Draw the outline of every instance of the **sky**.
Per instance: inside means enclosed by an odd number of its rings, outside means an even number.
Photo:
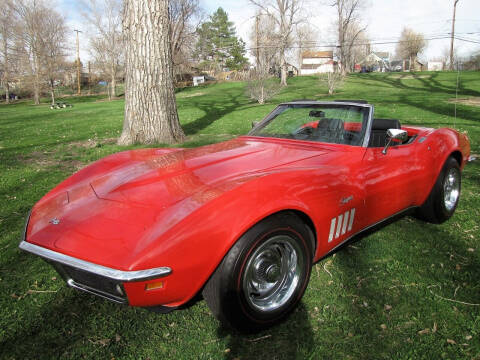
[[[425,38],[438,37],[448,37],[451,32],[453,9],[453,0],[366,0],[366,5],[361,14],[361,18],[369,37],[375,43],[397,41],[403,28],[408,27],[417,32],[424,34]],[[218,7],[222,7],[228,14],[229,18],[234,24],[238,35],[249,45],[249,35],[254,25],[254,17],[256,9],[248,0],[200,0],[200,4],[206,15],[212,14]],[[304,0],[304,8],[307,20],[315,31],[318,44],[329,44],[335,42],[335,34],[333,30],[333,23],[335,16],[334,9],[327,5],[332,2],[328,0]],[[455,29],[456,36],[480,42],[480,0],[458,0]],[[87,48],[86,28],[80,13],[80,1],[64,0],[53,0],[62,9],[67,21],[68,27],[72,29],[71,36],[72,51],[74,52],[75,37],[74,28],[85,31],[80,36],[80,59],[89,59]],[[442,55],[445,49],[449,49],[450,39],[429,40],[427,48],[420,58],[426,60],[431,60]],[[475,51],[480,51],[480,44],[471,43],[463,41],[455,40],[455,46],[460,56],[465,56]],[[395,50],[395,44],[374,44],[373,51],[387,51],[393,54]]]
[[[366,5],[361,14],[361,18],[370,39],[379,42],[394,41],[398,39],[402,30],[405,26],[423,34],[427,38],[445,36],[449,36],[451,32],[451,21],[453,13],[453,0],[366,0]],[[228,13],[230,20],[234,22],[238,33],[248,44],[249,34],[254,25],[255,7],[247,0],[202,0],[202,4],[207,13],[212,13],[220,6]],[[333,1],[323,0],[304,0],[308,21],[317,33],[317,41],[322,44],[329,44],[335,41],[335,35],[332,29],[335,16],[334,8],[327,5]],[[459,0],[457,7],[455,33],[459,36],[480,42],[480,0]],[[442,55],[443,50],[450,47],[450,39],[430,40],[427,48],[422,57],[426,61]],[[476,44],[455,40],[455,45],[460,55],[468,55],[473,51],[480,51],[480,44]],[[373,50],[394,53],[396,44],[379,44],[373,46]]]

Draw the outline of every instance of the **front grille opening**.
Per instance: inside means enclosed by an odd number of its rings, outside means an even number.
[[[93,273],[88,272],[63,264],[55,264],[55,268],[59,272],[69,285],[80,290],[86,291],[105,298],[112,301],[123,303],[127,303],[127,298],[122,283],[104,277]]]

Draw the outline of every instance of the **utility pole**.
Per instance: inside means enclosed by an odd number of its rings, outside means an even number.
[[[453,65],[454,59],[454,40],[455,26],[456,6],[459,0],[454,0],[454,7],[453,11],[452,28],[451,36],[450,55],[450,61],[449,68],[450,70],[454,70],[454,63]]]
[[[77,59],[76,58],[77,66],[77,95],[80,95],[81,93],[81,89],[80,85],[81,81],[80,82],[81,71],[80,66],[79,47],[79,33],[83,31],[77,30],[76,29],[74,30],[76,33],[76,41]]]

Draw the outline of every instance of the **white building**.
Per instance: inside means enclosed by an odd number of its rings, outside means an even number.
[[[333,51],[306,51],[302,53],[302,62],[300,71],[300,75],[309,75],[319,73],[333,72],[335,64],[333,60]]]
[[[427,66],[428,71],[443,71],[444,67],[444,63],[440,61],[428,61]]]

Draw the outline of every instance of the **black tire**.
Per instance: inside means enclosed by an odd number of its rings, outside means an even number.
[[[302,298],[309,280],[313,256],[313,233],[302,221],[299,217],[292,213],[285,212],[273,215],[261,221],[246,232],[232,247],[207,283],[203,291],[203,295],[212,312],[223,324],[245,332],[252,332],[267,328],[281,321],[295,308]],[[260,289],[266,293],[263,297],[256,286],[260,284],[268,286]]]
[[[417,210],[417,217],[428,222],[438,224],[442,223],[449,219],[454,213],[459,201],[461,189],[461,174],[459,164],[453,157],[449,157],[446,161],[439,175],[433,188],[424,204]],[[446,196],[446,194],[453,193],[450,189],[457,190],[457,194],[450,197]],[[452,175],[455,181],[454,188],[450,184],[452,180]]]

